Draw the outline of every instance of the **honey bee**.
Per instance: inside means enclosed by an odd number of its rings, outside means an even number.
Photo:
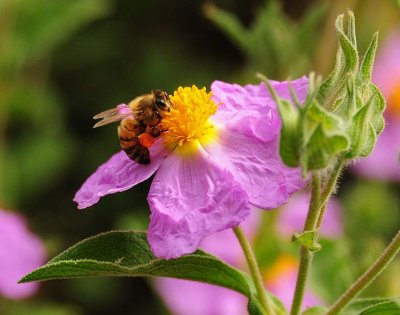
[[[127,105],[123,104],[119,105],[115,108],[107,110],[94,116],[93,119],[102,119],[94,125],[94,128],[109,124],[113,122],[121,121],[118,132],[121,147],[130,159],[140,164],[150,164],[150,153],[148,148],[154,143],[155,139],[161,135],[162,130],[158,128],[165,111],[170,111],[172,104],[167,93],[161,90],[157,89],[148,94],[143,95],[135,98]]]

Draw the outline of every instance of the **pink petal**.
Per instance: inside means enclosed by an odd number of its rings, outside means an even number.
[[[308,210],[310,198],[310,194],[305,192],[300,192],[300,193],[293,195],[290,199],[288,203],[283,206],[277,220],[277,227],[280,234],[288,239],[295,233],[300,233],[303,229]],[[341,214],[342,210],[338,200],[333,195],[329,201],[321,227],[320,234],[323,236],[331,238],[337,238],[343,235],[343,226]]]
[[[156,278],[154,281],[155,288],[171,312],[177,315],[223,315],[227,314],[234,315],[242,315],[247,313],[247,298],[237,292],[224,288],[208,284],[177,279],[163,278]],[[241,267],[246,265],[245,259],[241,248],[236,237],[231,229],[228,229],[215,233],[203,239],[200,244],[200,248],[220,258],[226,262],[236,267]],[[242,229],[250,240],[254,237],[258,229],[262,212],[256,209],[252,209],[250,216],[244,221],[241,224]]]
[[[231,174],[213,161],[202,149],[196,156],[184,157],[171,153],[161,166],[154,179],[148,197],[149,204],[152,211],[148,233],[148,239],[153,252],[157,257],[168,258],[174,258],[185,254],[194,252],[203,238],[215,232],[234,227],[246,219],[249,214],[249,206],[246,192],[234,179]]]
[[[0,209],[0,268],[1,272],[0,279],[0,295],[4,296],[11,299],[19,299],[28,297],[35,293],[38,288],[39,283],[20,284],[16,283],[25,275],[41,265],[44,264],[46,255],[43,243],[38,237],[30,232],[23,217],[21,215]]]
[[[270,209],[275,208],[286,202],[292,193],[301,189],[305,186],[305,182],[301,178],[300,171],[296,168],[289,168],[283,164],[278,153],[278,139],[266,143],[258,140],[257,138],[242,134],[234,130],[225,129],[219,131],[218,141],[205,147],[207,151],[229,170],[246,191],[249,197],[249,202],[255,206],[264,209]]]
[[[220,258],[231,265],[238,267],[246,265],[246,261],[239,243],[232,229],[228,229],[213,234],[203,239],[200,244],[200,248]],[[261,222],[261,217],[262,211],[251,206],[251,212],[249,217],[244,221],[240,225],[249,240],[252,240],[255,236]]]
[[[281,122],[276,105],[264,83],[262,82],[258,85],[247,85],[243,87],[237,84],[232,84],[219,81],[214,81],[211,87],[214,101],[220,104],[217,113],[211,118],[215,123],[241,132],[248,135],[256,137],[263,141],[269,141],[278,137],[280,132]],[[293,88],[298,97],[301,102],[306,98],[308,90],[308,81],[306,76],[290,82]],[[291,100],[289,89],[289,84],[285,82],[270,81],[276,90],[279,96]]]
[[[359,174],[365,177],[375,179],[400,181],[400,118],[389,120],[383,132],[379,137],[374,149],[369,156],[360,160],[354,165],[353,169]]]
[[[394,88],[398,88],[400,77],[400,29],[395,29],[385,40],[383,46],[378,49],[378,53],[376,59],[373,74],[373,81],[382,91],[385,97],[389,97]]]
[[[247,298],[239,293],[228,289],[208,284],[182,280],[163,278],[159,278],[155,280],[155,288],[162,298],[171,312],[176,315],[236,315],[242,315],[247,314]]]
[[[100,198],[106,195],[124,191],[149,178],[158,168],[168,154],[165,150],[160,140],[158,141],[150,148],[151,159],[151,163],[147,165],[139,164],[131,160],[123,150],[111,157],[106,163],[102,165],[89,177],[76,194],[73,200],[78,203],[78,208],[81,209],[89,207],[98,202]]]

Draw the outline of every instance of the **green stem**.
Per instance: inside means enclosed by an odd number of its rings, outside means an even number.
[[[318,231],[320,227],[326,210],[329,199],[331,195],[334,191],[338,179],[344,164],[343,162],[338,162],[332,172],[329,180],[326,185],[326,189],[322,193],[320,201],[321,208],[320,210],[316,228]]]
[[[309,208],[303,231],[315,231],[317,239],[318,235],[318,230],[322,222],[323,216],[325,212],[326,206],[331,195],[334,190],[343,165],[343,162],[337,162],[333,170],[331,171],[330,176],[327,182],[321,183],[320,175],[318,173],[313,175],[312,184],[311,196]],[[296,286],[294,295],[290,315],[297,315],[300,313],[305,290],[307,280],[313,257],[313,252],[304,246],[302,245],[300,249],[300,264],[296,282]],[[321,190],[322,186],[325,188]]]
[[[333,315],[338,314],[348,305],[351,300],[359,294],[380,275],[380,274],[390,263],[400,251],[400,231],[399,231],[385,250],[381,255],[367,271],[345,292],[333,305],[328,311],[325,315]]]
[[[300,251],[300,261],[299,270],[297,275],[296,286],[291,309],[291,315],[296,315],[300,313],[302,301],[303,300],[306,283],[313,256],[313,253],[304,246],[301,246]],[[308,212],[303,231],[308,231],[313,230],[316,224],[319,214],[318,212],[320,207],[319,205],[320,187],[320,181],[318,176],[314,174],[312,181],[312,187],[310,203]]]
[[[250,245],[250,244],[241,228],[239,227],[232,228],[241,246],[247,261],[250,271],[252,277],[257,291],[258,297],[267,315],[275,315],[275,312],[272,306],[271,302],[268,298],[265,292],[262,278],[260,270],[258,265],[256,259],[255,255]]]

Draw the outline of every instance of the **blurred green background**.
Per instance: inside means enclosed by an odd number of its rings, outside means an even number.
[[[255,71],[263,72],[270,78],[280,80],[297,77],[314,70],[323,75],[329,73],[335,56],[337,44],[334,26],[335,17],[349,8],[355,11],[359,43],[363,52],[374,32],[379,29],[381,40],[400,23],[400,11],[396,1],[373,1],[244,1],[224,0],[211,2],[174,0],[167,1],[91,0],[0,0],[0,208],[17,210],[26,216],[32,230],[44,240],[50,257],[83,238],[108,230],[120,228],[146,229],[148,221],[148,209],[145,196],[151,182],[146,182],[127,192],[109,196],[93,207],[79,212],[71,199],[82,183],[98,166],[119,150],[116,125],[93,130],[93,115],[159,87],[171,93],[180,85],[209,86],[215,80],[242,83],[256,83]],[[340,244],[328,244],[320,259],[327,277],[319,279],[332,287],[330,271],[323,258],[336,256],[334,269],[345,274],[349,282],[370,264],[400,226],[399,184],[367,181],[345,173],[339,193],[345,209],[346,238]],[[127,314],[168,314],[145,279],[122,279],[114,278],[45,282],[36,296],[21,302],[0,300],[0,314],[52,314],[56,315]],[[400,268],[398,260],[365,294],[374,295],[400,295]],[[326,301],[332,301],[349,283],[336,283],[331,293],[322,292]]]

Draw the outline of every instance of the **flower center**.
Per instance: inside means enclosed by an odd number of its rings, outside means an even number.
[[[194,85],[191,87],[179,87],[170,98],[173,105],[168,113],[163,114],[163,118],[160,124],[160,129],[166,131],[161,134],[164,141],[164,145],[171,149],[183,154],[188,154],[195,153],[201,144],[204,144],[214,140],[216,136],[216,127],[208,120],[216,111],[218,106],[211,100],[212,92],[207,93],[205,88],[199,89]]]

